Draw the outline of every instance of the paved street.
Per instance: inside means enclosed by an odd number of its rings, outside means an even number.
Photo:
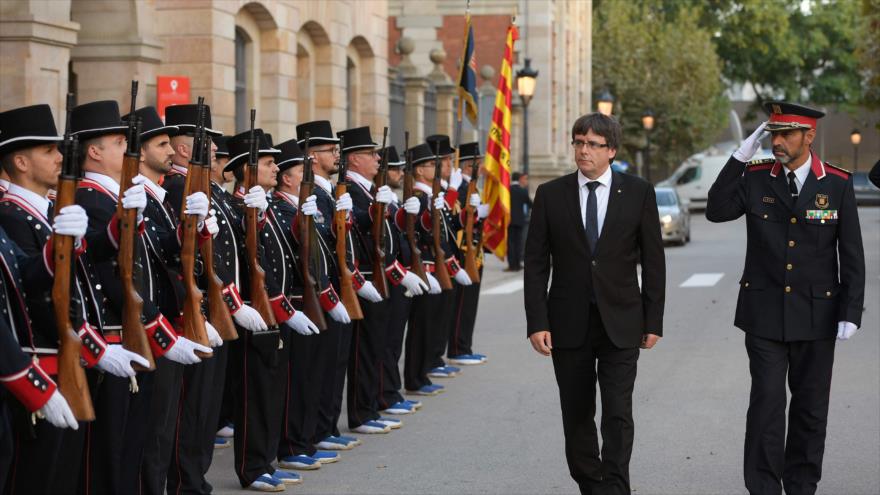
[[[486,268],[474,350],[490,355],[488,365],[466,368],[460,377],[443,381],[449,391],[437,397],[424,398],[422,412],[404,418],[404,427],[387,435],[365,437],[363,445],[343,454],[341,462],[304,474],[304,483],[286,491],[304,494],[512,494],[577,493],[565,463],[558,397],[550,359],[536,355],[526,340],[520,276],[501,272],[503,265],[493,259]],[[668,273],[665,336],[654,350],[641,353],[635,396],[636,437],[631,472],[633,491],[638,494],[744,494],[741,471],[742,451],[749,382],[743,335],[732,323],[745,246],[745,220],[721,225],[709,224],[700,213],[693,216],[693,242],[686,246],[666,248]],[[863,327],[850,342],[838,342],[821,494],[880,494],[880,311],[880,208],[860,209],[868,270]],[[232,470],[232,448],[218,451],[209,478],[217,493],[234,493],[240,490]]]

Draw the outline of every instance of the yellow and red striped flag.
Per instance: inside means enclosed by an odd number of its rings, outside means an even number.
[[[490,212],[484,223],[483,244],[503,260],[507,252],[507,231],[510,220],[510,150],[511,102],[513,75],[512,70],[512,60],[515,42],[518,38],[518,30],[512,22],[507,31],[505,51],[502,62],[491,126],[489,132],[485,161],[486,177],[482,201],[490,206]]]

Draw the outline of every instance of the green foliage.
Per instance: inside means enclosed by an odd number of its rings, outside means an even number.
[[[619,118],[624,128],[624,143],[618,157],[633,163],[636,152],[645,148],[646,140],[640,117],[646,109],[653,109],[656,124],[651,135],[651,159],[652,179],[657,180],[665,175],[660,171],[672,169],[688,156],[714,142],[725,123],[729,104],[723,95],[724,87],[721,78],[721,63],[715,52],[710,31],[699,26],[699,12],[692,9],[669,10],[667,4],[659,0],[649,0],[636,3],[623,0],[604,0],[594,3],[593,42],[593,87],[600,91],[607,87],[616,98],[614,114]]]
[[[864,103],[871,108],[880,107],[880,0],[862,0],[858,26],[856,34],[857,44],[856,54],[859,60],[860,70],[864,86]]]

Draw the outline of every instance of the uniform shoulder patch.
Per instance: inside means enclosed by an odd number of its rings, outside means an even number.
[[[841,177],[844,179],[848,179],[852,174],[850,171],[836,165],[827,162],[823,162],[826,168],[826,171],[833,174]]]
[[[747,172],[755,172],[759,171],[768,170],[774,167],[775,159],[765,159],[753,160],[747,163]]]

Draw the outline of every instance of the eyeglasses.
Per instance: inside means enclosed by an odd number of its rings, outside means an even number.
[[[326,153],[339,154],[340,150],[336,147],[328,149],[315,149],[311,150],[312,152],[319,153]]]
[[[351,155],[364,155],[380,157],[382,156],[376,151],[358,151],[356,152],[352,152],[348,154]]]
[[[598,150],[603,148],[607,148],[610,146],[606,143],[602,143],[591,141],[573,140],[570,144],[577,150],[587,146],[592,150]]]

